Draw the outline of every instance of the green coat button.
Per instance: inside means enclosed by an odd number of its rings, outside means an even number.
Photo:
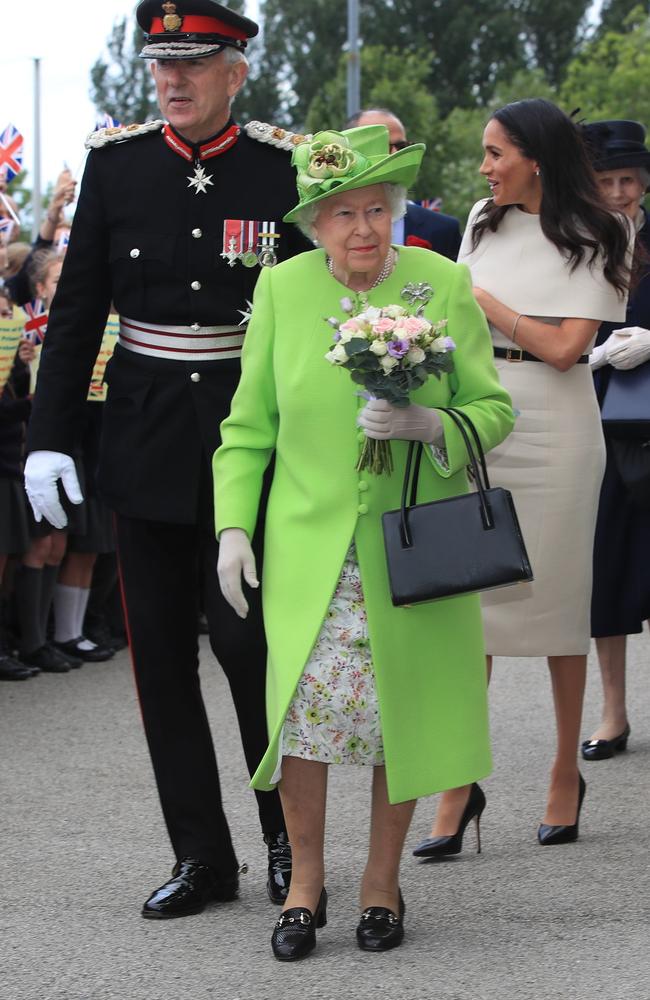
[[[368,483],[364,481],[360,481],[358,484],[358,491],[360,492],[364,492],[368,490]]]
[[[368,510],[368,505],[364,503],[358,505],[358,513],[361,515],[367,514]]]
[[[358,442],[363,443],[365,442],[366,438],[365,432],[363,430],[359,430],[357,434],[357,438]]]

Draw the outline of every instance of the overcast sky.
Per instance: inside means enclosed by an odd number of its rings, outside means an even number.
[[[36,56],[41,59],[42,186],[55,179],[65,162],[74,173],[83,166],[85,136],[94,128],[96,114],[88,96],[91,67],[103,50],[114,23],[135,10],[136,0],[21,0],[11,4],[11,14],[4,31],[0,59],[0,131],[10,122],[20,130],[25,138],[23,165],[31,174],[33,161],[33,61]],[[258,7],[257,0],[248,0],[247,12],[254,18]]]

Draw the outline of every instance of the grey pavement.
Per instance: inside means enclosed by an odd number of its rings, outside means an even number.
[[[489,801],[482,826],[483,854],[476,855],[473,830],[468,830],[463,855],[443,863],[419,864],[407,853],[403,867],[407,938],[400,950],[379,955],[360,953],[354,943],[357,886],[367,840],[369,773],[363,769],[337,768],[331,773],[327,841],[329,920],[310,959],[289,966],[274,961],[268,943],[276,913],[264,894],[265,856],[225,681],[202,639],[202,679],[222,769],[224,796],[240,859],[250,865],[237,902],[212,907],[201,915],[167,922],[144,922],[138,910],[150,891],[165,880],[172,863],[154,790],[127,655],[62,676],[45,675],[23,683],[0,683],[0,846],[0,1000],[231,1000],[375,998],[406,1000],[579,1000],[649,1000],[650,980],[648,849],[650,845],[650,637],[631,640],[629,678],[632,732],[629,752],[611,761],[582,765],[588,785],[579,844],[543,849],[534,836],[543,809],[552,747],[552,714],[548,674],[543,660],[497,660],[491,697],[496,770],[484,784]],[[584,735],[598,719],[599,690],[592,656]],[[420,801],[409,840],[411,846],[427,832],[433,801]]]

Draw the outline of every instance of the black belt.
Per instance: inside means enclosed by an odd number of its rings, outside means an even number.
[[[510,348],[494,347],[494,357],[503,358],[510,362],[531,361],[544,363],[542,359],[528,352],[516,347]],[[587,364],[589,361],[589,355],[582,355],[577,360],[576,364]]]

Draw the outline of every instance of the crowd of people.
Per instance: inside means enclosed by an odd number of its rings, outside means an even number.
[[[32,246],[20,240],[18,207],[1,180],[0,212],[12,219],[1,254],[0,312],[6,321],[22,316],[26,325],[0,398],[0,479],[1,503],[0,580],[3,594],[0,615],[0,679],[9,681],[26,680],[42,672],[62,674],[87,662],[104,662],[126,645],[117,589],[117,568],[110,512],[97,497],[93,485],[103,404],[88,403],[75,457],[87,492],[82,503],[67,505],[71,517],[65,531],[57,529],[45,519],[36,520],[22,485],[26,431],[29,421],[34,378],[31,374],[63,265],[70,227],[64,209],[75,200],[76,183],[66,168],[58,178],[37,237]],[[33,318],[43,321],[36,337],[31,333],[29,322]],[[38,302],[36,311],[22,310]]]
[[[59,239],[63,208],[76,198],[75,181],[64,171],[34,247],[6,248],[2,314],[38,297],[51,310],[33,402],[28,371],[35,346],[22,340],[0,404],[0,567],[5,577],[0,677],[18,680],[109,658],[123,642],[124,624],[104,613],[116,585],[117,548],[136,681],[161,804],[175,857],[172,875],[143,904],[146,919],[180,918],[237,895],[239,865],[221,800],[216,758],[198,679],[197,615],[204,609],[211,647],[230,683],[268,855],[267,894],[282,909],[270,941],[276,959],[289,962],[309,955],[327,918],[325,823],[328,766],[353,762],[373,768],[368,861],[360,879],[359,948],[376,952],[398,947],[404,936],[405,905],[398,876],[416,798],[441,792],[432,831],[412,852],[422,859],[460,853],[467,824],[479,821],[488,801],[478,782],[491,771],[487,697],[493,657],[546,657],[551,678],[557,740],[538,844],[555,847],[577,839],[586,785],[576,760],[599,761],[624,751],[631,731],[625,699],[625,636],[640,631],[650,612],[645,556],[650,544],[650,512],[629,495],[616,426],[602,428],[600,411],[614,373],[629,372],[650,360],[650,222],[642,203],[650,184],[650,157],[642,124],[625,120],[578,124],[546,99],[517,100],[490,115],[476,159],[488,196],[470,209],[463,237],[457,221],[406,200],[426,149],[409,141],[403,124],[390,109],[371,108],[308,137],[256,122],[242,128],[231,117],[231,103],[247,77],[244,50],[258,25],[213,0],[166,3],[144,0],[136,8],[164,119],[136,129],[109,129],[93,141],[66,251]],[[460,413],[484,448],[492,483],[511,490],[535,579],[512,587],[396,608],[391,601],[382,537],[382,514],[399,506],[402,477],[414,442],[422,446],[418,502],[454,497],[469,490]],[[426,380],[403,406],[366,391],[324,359],[335,328],[333,359],[352,363],[336,316],[359,307],[350,337],[367,321],[384,323],[367,370],[391,372],[409,352],[421,364],[399,307],[409,301],[415,317],[446,327],[450,361],[441,377]],[[602,724],[580,747],[587,654],[594,637],[604,686]],[[120,313],[120,336],[106,371],[107,403],[87,402],[88,386],[109,310]],[[393,476],[363,466],[368,441],[390,446]],[[116,174],[130,179],[119,206],[109,195]]]

